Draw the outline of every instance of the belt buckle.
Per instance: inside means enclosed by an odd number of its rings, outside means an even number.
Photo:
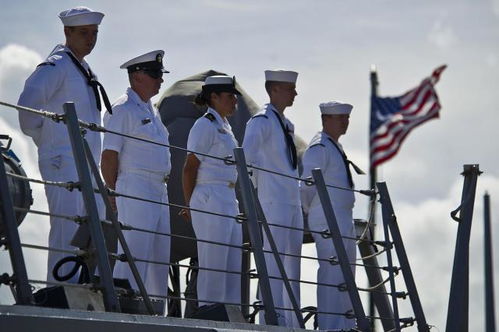
[[[228,185],[228,187],[232,189],[233,188],[235,188],[235,183],[233,182],[229,182]]]

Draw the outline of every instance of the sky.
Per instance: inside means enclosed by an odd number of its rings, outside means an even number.
[[[495,270],[494,277],[498,285],[499,209],[499,138],[497,133],[499,96],[499,0],[380,1],[288,1],[238,0],[134,1],[14,1],[0,0],[0,100],[16,104],[26,78],[57,44],[64,41],[62,25],[57,17],[59,11],[81,4],[105,13],[96,47],[86,59],[105,87],[111,100],[115,100],[125,91],[128,82],[119,65],[133,57],[154,49],[165,49],[165,66],[172,72],[166,76],[161,93],[178,80],[209,69],[215,69],[237,77],[239,84],[260,106],[267,102],[263,73],[265,69],[284,68],[299,72],[296,103],[284,113],[295,123],[295,132],[308,142],[320,128],[319,103],[336,99],[354,104],[348,133],[340,140],[350,158],[363,169],[368,169],[369,79],[370,66],[375,64],[378,74],[380,96],[397,96],[414,87],[442,63],[448,65],[436,87],[442,106],[439,119],[430,121],[414,130],[405,141],[398,155],[379,169],[379,179],[387,182],[427,321],[438,331],[444,331],[446,318],[457,226],[448,214],[460,204],[463,178],[460,174],[464,164],[479,164],[483,174],[479,177],[470,246],[470,331],[484,330],[483,248],[483,195],[487,190],[491,196]],[[13,149],[19,156],[28,175],[39,178],[35,145],[19,131],[16,111],[0,107],[0,133],[13,136]],[[48,220],[30,217],[19,228],[23,242],[47,244]],[[41,279],[45,276],[44,254],[26,249],[25,254],[30,278]],[[34,208],[46,210],[42,187],[33,184]],[[367,201],[358,196],[353,216],[366,219]],[[304,305],[314,305],[314,289],[302,288]],[[314,280],[315,265],[304,265],[303,279]],[[12,303],[5,287],[0,287],[0,303]],[[400,304],[402,318],[413,315],[406,301]],[[355,180],[358,188],[367,188],[368,178],[358,176]],[[357,269],[358,285],[366,285],[362,269]],[[0,256],[1,267],[8,266],[8,257],[4,251]],[[314,254],[314,246],[305,245],[303,254]],[[399,280],[396,288],[404,289],[403,281]]]

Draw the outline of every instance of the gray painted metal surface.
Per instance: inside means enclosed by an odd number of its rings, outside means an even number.
[[[65,118],[79,180],[87,215],[86,219],[89,226],[92,242],[95,247],[98,263],[99,272],[105,306],[107,311],[120,312],[120,307],[114,287],[112,275],[102,228],[95,199],[90,173],[85,154],[78,119],[76,112],[74,103],[65,103],[63,107],[65,114]]]
[[[256,203],[257,213],[258,219],[261,223],[263,230],[267,236],[272,252],[274,258],[278,267],[280,274],[286,290],[291,302],[294,311],[301,328],[305,328],[305,324],[301,312],[299,305],[293,292],[283,264],[281,259],[279,253],[268,224],[254,187],[250,181],[251,190],[255,199]]]
[[[244,152],[242,148],[235,148],[234,153],[238,174],[238,181],[241,187],[241,193],[245,215],[247,219],[248,228],[254,255],[255,262],[259,278],[259,285],[261,292],[265,309],[265,313],[264,314],[266,323],[270,325],[277,325],[277,317],[273,301],[272,294],[268,277],[268,273],[263,252],[263,242],[257,219],[256,209],[256,205],[251,188],[252,184],[248,174]]]
[[[369,283],[369,284],[374,286],[379,285],[374,292],[370,292],[370,298],[372,298],[373,302],[376,307],[380,317],[386,318],[381,320],[382,325],[384,330],[387,331],[391,330],[395,328],[393,317],[393,312],[387,293],[386,288],[382,282],[384,281],[380,271],[377,267],[379,266],[377,258],[375,255],[374,247],[371,243],[364,241],[359,241],[358,244],[359,251],[362,257],[369,257],[364,259],[363,260],[364,266]],[[356,226],[362,228],[362,231],[366,226],[366,222],[359,224],[356,221]],[[368,232],[364,238],[367,239],[371,239]],[[358,230],[356,234],[360,234]]]
[[[17,224],[12,201],[9,189],[5,165],[4,166],[3,155],[0,161],[0,200],[1,214],[5,230],[5,244],[8,249],[13,270],[13,278],[12,282],[16,287],[16,304],[29,304],[33,303],[33,298],[28,280],[26,268],[19,235],[17,228]]]
[[[390,288],[390,292],[391,296],[393,312],[394,316],[395,331],[401,331],[400,320],[398,307],[395,282],[395,275],[392,254],[392,246],[390,238],[389,224],[394,216],[393,208],[391,210],[391,205],[386,188],[380,189],[378,188],[380,191],[382,210],[383,231],[384,235],[384,242],[387,249],[386,253],[387,259]]]
[[[126,241],[115,213],[112,209],[109,200],[109,196],[107,191],[101,178],[99,170],[92,155],[88,142],[84,138],[83,142],[87,160],[103,200],[107,211],[107,215],[111,221],[114,231],[117,236],[128,262],[128,264],[139,289],[140,294],[143,298],[144,304],[149,314],[154,315],[154,310],[150,299],[145,288],[143,281],[140,275],[131,252]]]
[[[485,192],[484,199],[484,262],[485,284],[485,290],[486,326],[486,331],[494,332],[496,331],[495,316],[495,311],[494,296],[495,294],[493,272],[493,252],[491,224],[490,198],[489,194]]]
[[[458,226],[450,293],[446,329],[447,332],[460,331],[467,332],[469,327],[469,245],[476,189],[477,179],[480,174],[479,165],[463,165],[464,171],[460,174],[465,175],[460,206],[451,213],[451,217],[458,222]],[[460,216],[456,217],[458,212],[460,212]]]
[[[423,332],[429,332],[430,328],[427,323],[416,286],[412,273],[399,228],[387,187],[385,182],[379,182],[376,184],[379,191],[383,214],[383,221],[386,222],[389,227],[390,233],[393,239],[393,243],[398,259],[406,286],[409,294],[409,298],[415,315],[418,331]]]
[[[128,332],[169,332],[208,331],[262,331],[277,332],[306,331],[301,329],[292,329],[276,326],[250,324],[244,323],[224,322],[168,317],[163,317],[106,312],[69,310],[28,306],[0,306],[0,326],[2,331],[28,332],[39,331],[62,332],[107,332],[111,331]]]
[[[342,271],[353,308],[357,320],[357,324],[360,330],[366,332],[371,330],[371,325],[365,314],[360,298],[354,276],[353,275],[342,239],[341,234],[326,186],[321,169],[313,169],[312,174],[324,213],[327,221],[334,247],[338,256],[339,263]]]

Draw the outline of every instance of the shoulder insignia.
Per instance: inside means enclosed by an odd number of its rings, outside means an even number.
[[[263,117],[268,119],[268,116],[265,114],[258,114],[256,115],[255,115],[251,118]]]
[[[43,62],[37,65],[37,67],[46,66],[46,65],[55,66],[55,63],[47,61],[45,62]]]
[[[214,115],[210,113],[207,113],[203,116],[205,117],[211,121],[212,122],[216,120],[215,116]]]
[[[317,143],[311,144],[310,147],[319,146],[325,147],[326,146],[322,143],[318,142]]]

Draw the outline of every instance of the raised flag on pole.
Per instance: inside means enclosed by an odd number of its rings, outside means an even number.
[[[441,107],[434,86],[438,82],[440,75],[447,65],[443,65],[434,70],[431,76],[424,79],[419,86],[398,97],[383,97],[373,96],[371,104],[370,147],[370,151],[371,169],[374,169],[382,163],[392,158],[398,152],[403,141],[412,129],[429,120],[439,117],[439,111]]]

